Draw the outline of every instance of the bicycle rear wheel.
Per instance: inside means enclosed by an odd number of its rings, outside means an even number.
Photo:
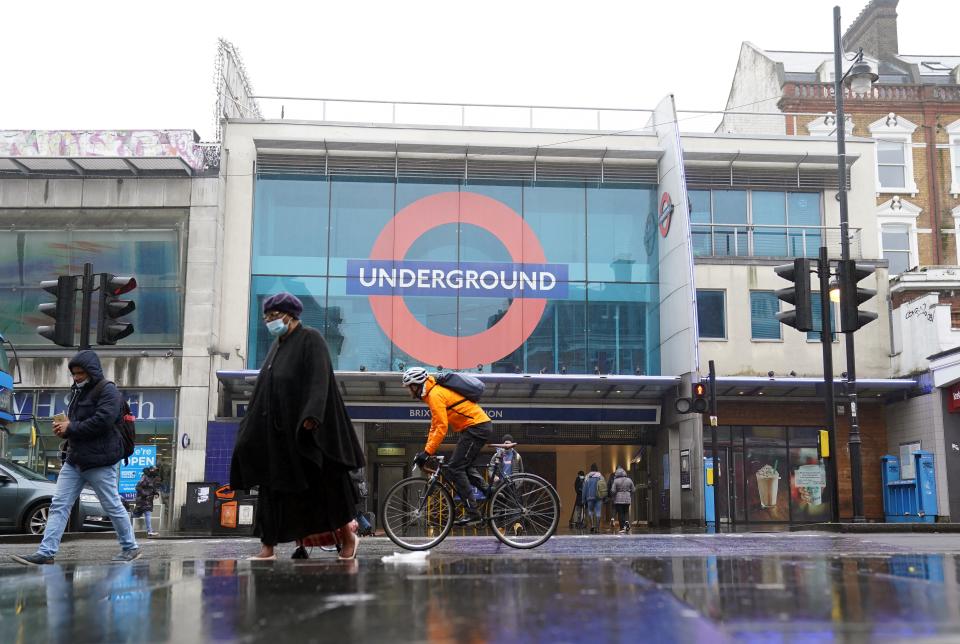
[[[509,477],[495,492],[490,502],[488,519],[491,530],[500,541],[511,547],[525,549],[537,547],[549,539],[555,532],[558,526],[560,505],[558,494],[548,482],[540,477],[530,474],[517,474]]]
[[[393,486],[387,494],[383,506],[383,523],[386,534],[396,545],[409,550],[427,550],[441,542],[451,530],[453,523],[453,500],[445,488],[435,481],[431,486],[430,479],[415,477],[402,480]]]

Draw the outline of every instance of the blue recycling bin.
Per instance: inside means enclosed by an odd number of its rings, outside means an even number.
[[[938,512],[936,490],[934,455],[930,452],[921,450],[913,453],[915,479],[901,479],[901,469],[899,460],[896,456],[886,455],[882,459],[883,498],[886,522],[911,522],[934,523]]]

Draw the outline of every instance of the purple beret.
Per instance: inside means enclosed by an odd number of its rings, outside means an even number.
[[[298,319],[303,309],[302,301],[292,294],[287,292],[282,292],[271,296],[266,299],[263,304],[263,312],[276,311],[289,314]]]

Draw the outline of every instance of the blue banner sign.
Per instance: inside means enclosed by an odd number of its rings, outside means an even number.
[[[660,420],[660,407],[655,405],[639,405],[628,407],[612,406],[580,407],[516,406],[483,406],[486,413],[495,422],[570,424],[658,424]],[[380,422],[430,422],[430,410],[424,405],[354,405],[346,405],[351,418],[355,421]]]
[[[137,485],[145,468],[155,466],[157,462],[157,447],[153,445],[136,445],[133,453],[127,460],[125,465],[121,460],[119,476],[119,493],[126,499],[131,499],[135,497]]]
[[[14,395],[13,414],[18,417],[33,416],[39,419],[50,419],[58,413],[66,413],[70,401],[71,389],[59,390],[17,390]],[[176,390],[166,390],[121,390],[121,394],[128,403],[136,420],[151,420],[176,418]]]
[[[522,296],[528,298],[565,299],[568,294],[568,266],[561,264],[531,264],[476,262],[366,260],[347,260],[347,295],[423,296],[446,297],[517,298]]]
[[[660,405],[577,407],[507,406],[484,406],[484,410],[493,421],[523,423],[581,424],[660,424]],[[429,409],[424,405],[383,405],[347,404],[347,410],[352,420],[358,422],[429,422],[431,417]],[[246,402],[233,404],[235,416],[239,418],[245,415],[247,407]]]

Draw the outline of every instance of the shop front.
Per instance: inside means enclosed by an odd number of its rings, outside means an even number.
[[[61,445],[63,441],[53,433],[53,416],[67,411],[71,393],[70,389],[17,389],[14,398],[14,415],[19,420],[8,427],[8,433],[0,437],[0,456],[20,464],[53,481],[57,479],[61,466]],[[121,493],[130,494],[144,464],[153,461],[161,471],[162,481],[160,503],[165,505],[172,486],[172,475],[175,470],[177,425],[177,391],[173,389],[121,389],[121,394],[127,402],[135,418],[137,457],[128,467],[121,464]]]

